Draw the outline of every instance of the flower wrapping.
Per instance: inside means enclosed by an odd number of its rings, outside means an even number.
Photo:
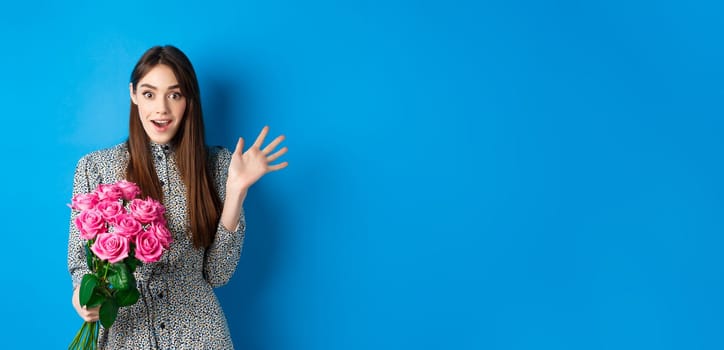
[[[85,248],[87,265],[91,272],[84,275],[81,282],[79,293],[80,305],[89,308],[99,307],[99,320],[101,325],[108,330],[115,321],[120,307],[135,305],[140,296],[133,273],[142,263],[151,263],[159,261],[172,242],[172,236],[166,225],[164,205],[151,198],[140,199],[141,190],[135,183],[123,180],[112,184],[101,184],[93,192],[78,194],[72,197],[69,207],[76,213],[73,223],[78,229]],[[97,349],[98,321],[84,323],[68,349]]]

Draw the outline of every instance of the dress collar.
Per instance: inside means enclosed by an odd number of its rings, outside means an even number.
[[[150,147],[153,154],[159,154],[163,153],[167,155],[173,153],[175,149],[175,147],[171,144],[170,143],[166,144],[160,144],[152,142],[149,142]]]

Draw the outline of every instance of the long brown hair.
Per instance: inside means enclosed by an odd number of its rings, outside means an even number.
[[[146,51],[137,63],[131,74],[131,83],[135,94],[138,83],[151,69],[160,64],[168,66],[174,73],[179,83],[181,92],[186,99],[186,110],[178,131],[171,142],[175,149],[175,155],[182,180],[186,187],[188,212],[192,242],[196,248],[208,248],[214,239],[221,213],[221,202],[215,189],[210,169],[207,163],[207,152],[205,142],[205,134],[198,82],[191,62],[183,52],[172,46],[155,46]],[[138,184],[144,195],[163,201],[163,193],[160,181],[156,175],[150,148],[150,140],[143,128],[137,107],[131,100],[128,142],[129,160],[126,172],[127,179]]]

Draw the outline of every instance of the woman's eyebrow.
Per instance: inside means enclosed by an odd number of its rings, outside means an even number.
[[[157,90],[158,89],[154,86],[146,83],[144,83],[139,86],[141,87],[146,87],[153,90]],[[179,83],[168,87],[167,90],[175,89],[180,87]]]

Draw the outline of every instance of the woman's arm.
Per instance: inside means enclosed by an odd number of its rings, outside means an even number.
[[[79,213],[71,210],[69,228],[68,251],[68,267],[72,280],[74,288],[80,285],[83,276],[87,273],[91,272],[87,266],[85,253],[84,242],[80,237],[79,231],[74,222],[75,217]],[[77,163],[74,176],[72,196],[84,193],[90,193],[94,188],[94,184],[97,183],[97,171],[94,171],[88,156],[84,156]]]
[[[223,208],[215,240],[206,252],[205,275],[208,282],[215,287],[226,284],[235,271],[239,260],[245,232],[245,224],[243,208],[243,203],[249,188],[267,173],[285,168],[288,163],[284,162],[274,165],[269,164],[277,159],[287,151],[286,146],[275,152],[275,148],[284,140],[284,136],[279,136],[263,149],[261,147],[268,132],[268,127],[264,127],[254,143],[247,151],[243,152],[244,141],[240,137],[234,152],[230,153],[225,149],[217,155],[216,171],[226,169],[217,173],[216,182],[220,188],[219,194],[223,202]]]
[[[99,307],[88,309],[80,305],[78,293],[80,283],[84,275],[91,272],[87,265],[84,245],[84,241],[80,239],[79,230],[73,222],[78,213],[71,210],[68,245],[68,267],[72,280],[73,285],[72,304],[80,317],[85,321],[92,322],[98,320],[98,316]],[[91,192],[99,182],[98,177],[98,172],[93,169],[88,155],[78,161],[75,170],[72,195]]]
[[[268,133],[269,129],[266,125],[260,133],[252,146],[243,152],[244,142],[243,138],[239,138],[235,151],[231,156],[231,160],[228,169],[228,176],[226,180],[226,195],[221,216],[221,222],[228,231],[237,227],[239,215],[249,188],[267,173],[285,168],[289,164],[285,162],[274,165],[270,164],[287,152],[287,148],[283,147],[275,152],[276,147],[286,138],[281,134],[265,147],[261,148]]]

